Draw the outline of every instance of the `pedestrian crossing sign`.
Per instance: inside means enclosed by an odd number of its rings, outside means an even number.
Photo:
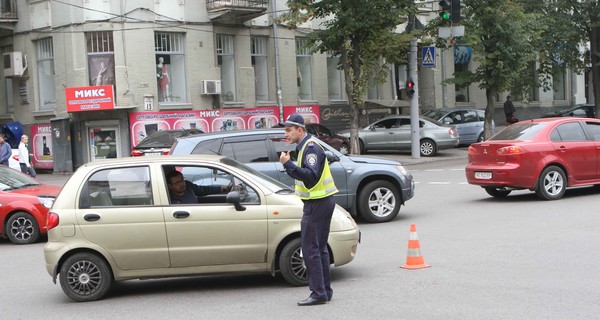
[[[435,47],[433,46],[425,46],[427,47],[422,47],[422,67],[435,67]]]

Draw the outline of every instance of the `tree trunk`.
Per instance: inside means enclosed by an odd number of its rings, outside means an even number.
[[[487,88],[486,91],[486,101],[487,101],[485,113],[484,130],[484,139],[487,140],[493,135],[492,126],[493,117],[495,106],[494,98],[496,95],[497,90],[494,88]]]
[[[358,155],[360,154],[360,147],[358,137],[358,109],[355,103],[354,99],[354,95],[352,83],[353,83],[352,69],[349,63],[348,54],[348,49],[342,45],[341,52],[340,60],[344,74],[345,84],[345,89],[347,96],[349,104],[350,112],[350,150],[351,154]]]

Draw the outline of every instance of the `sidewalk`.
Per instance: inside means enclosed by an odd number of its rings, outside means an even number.
[[[436,162],[457,159],[467,159],[467,147],[461,147],[457,148],[449,149],[439,151],[435,157],[422,157],[415,159],[412,157],[411,152],[404,152],[368,153],[362,156],[388,159],[398,161],[406,166],[410,166],[418,164]],[[44,183],[58,185],[62,186],[71,176],[71,174],[54,174],[50,171],[45,172],[38,172],[36,179]]]

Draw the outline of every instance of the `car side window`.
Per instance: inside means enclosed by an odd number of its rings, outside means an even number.
[[[577,122],[571,122],[569,123],[565,123],[558,126],[555,130],[560,137],[561,141],[565,142],[574,141],[583,141],[587,140],[585,134],[581,125]]]
[[[206,140],[201,142],[197,144],[193,151],[190,153],[195,154],[221,154],[221,149],[222,139],[213,139],[209,140]]]
[[[410,118],[402,118],[400,119],[399,120],[399,126],[410,126],[411,122],[410,123]]]
[[[389,129],[393,127],[396,127],[397,119],[388,119],[377,122],[373,126],[376,128],[385,129]]]
[[[84,189],[80,196],[80,207],[85,208],[124,206],[153,205],[153,199],[149,169],[146,165],[142,167],[137,167],[117,168],[97,171],[86,181]]]
[[[223,146],[222,155],[230,157],[239,161],[243,163],[260,162],[268,162],[269,160],[267,152],[266,153],[267,148],[265,140],[261,138],[261,140],[244,141],[236,142],[226,142]]]
[[[464,114],[464,122],[467,123],[471,122],[475,122],[479,121],[478,118],[476,111],[469,110],[471,111],[466,111]]]
[[[324,136],[332,136],[332,134],[330,130],[323,126],[318,125],[320,126],[318,126],[319,135]]]
[[[595,141],[600,141],[600,123],[592,122],[587,122],[586,125],[587,128],[590,133]]]

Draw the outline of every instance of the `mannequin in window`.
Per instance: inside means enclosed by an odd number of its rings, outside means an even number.
[[[95,78],[94,85],[98,86],[103,85],[104,82],[103,79],[107,71],[107,69],[104,62],[101,62],[97,77]]]
[[[157,67],[157,75],[158,85],[159,89],[164,101],[170,101],[170,96],[169,85],[170,79],[167,68],[166,64],[164,64],[164,58],[159,56]]]

